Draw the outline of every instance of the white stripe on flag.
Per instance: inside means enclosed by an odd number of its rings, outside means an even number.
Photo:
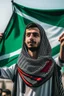
[[[20,54],[21,50],[21,48],[17,50],[17,51],[9,53],[10,54],[7,54],[0,56],[0,60],[6,59],[16,55]]]

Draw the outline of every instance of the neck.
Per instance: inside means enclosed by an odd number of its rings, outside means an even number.
[[[32,52],[31,50],[28,50],[29,55],[34,59],[38,58],[37,57],[37,52],[36,51]]]

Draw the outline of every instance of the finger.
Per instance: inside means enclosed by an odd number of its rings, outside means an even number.
[[[59,41],[64,37],[64,33],[59,37]]]
[[[60,39],[61,44],[63,42],[64,42],[64,37]]]

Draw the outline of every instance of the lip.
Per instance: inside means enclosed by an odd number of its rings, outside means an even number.
[[[32,45],[34,44],[31,42],[27,44]]]
[[[36,44],[34,42],[29,42],[28,44],[32,45]]]
[[[30,43],[34,43],[32,42],[27,42]]]

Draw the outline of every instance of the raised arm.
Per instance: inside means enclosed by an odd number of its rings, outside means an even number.
[[[15,73],[15,65],[11,65],[13,66],[7,67],[0,68],[0,78],[7,79],[8,79],[12,80]]]

